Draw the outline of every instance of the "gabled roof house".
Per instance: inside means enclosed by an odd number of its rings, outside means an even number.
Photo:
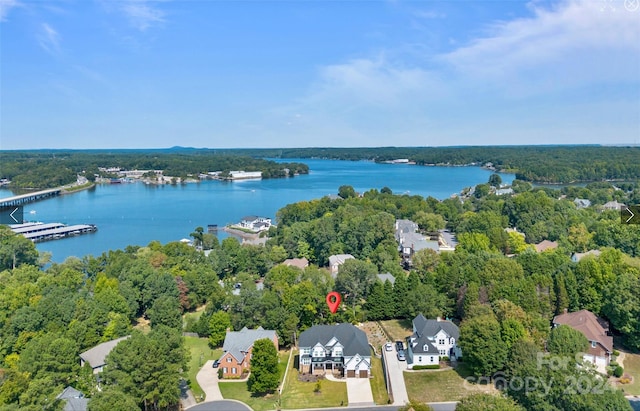
[[[124,340],[129,338],[131,336],[125,336],[113,340],[102,343],[80,354],[81,366],[87,363],[92,367],[94,375],[102,372],[105,365],[105,360],[107,356],[117,344]]]
[[[328,372],[338,376],[369,378],[371,366],[371,354],[366,333],[348,322],[335,325],[316,325],[301,333],[298,341],[300,349],[299,370],[301,374],[323,375]]]
[[[266,330],[261,327],[252,330],[245,327],[237,332],[227,331],[223,345],[223,354],[219,361],[219,365],[222,369],[223,378],[229,378],[240,377],[245,370],[249,369],[253,346],[256,340],[267,338],[272,341],[278,350],[278,338],[275,330]]]
[[[457,345],[460,333],[457,325],[450,321],[439,318],[435,319],[427,319],[422,314],[418,314],[413,320],[413,334],[407,338],[407,364],[410,369],[417,365],[431,365],[438,364],[441,357],[457,358],[462,356],[461,350]]]
[[[607,323],[588,310],[582,310],[570,313],[565,310],[565,313],[555,316],[553,320],[553,326],[566,325],[580,332],[586,337],[589,342],[589,347],[587,351],[583,356],[584,360],[594,364],[600,372],[606,372],[605,367],[609,364],[611,356],[613,352],[613,337],[608,335],[609,328]]]

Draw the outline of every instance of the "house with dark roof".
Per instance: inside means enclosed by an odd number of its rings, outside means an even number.
[[[587,309],[569,313],[566,309],[563,314],[555,316],[553,320],[553,326],[566,325],[580,332],[586,337],[589,342],[589,347],[586,353],[583,354],[583,359],[588,362],[595,364],[600,372],[606,372],[605,368],[609,365],[611,356],[613,352],[613,337],[608,335],[609,327],[606,321],[598,317]]]
[[[431,365],[438,364],[441,357],[457,358],[462,356],[461,350],[457,345],[460,333],[457,325],[450,321],[439,318],[435,319],[426,319],[422,314],[418,314],[412,321],[413,327],[413,334],[407,338],[407,364],[408,368],[412,368],[417,365]]]
[[[245,327],[237,332],[227,331],[223,345],[223,354],[219,360],[219,365],[222,369],[223,378],[236,378],[241,376],[245,370],[249,371],[253,345],[257,340],[266,338],[272,340],[277,350],[278,348],[278,338],[275,330],[266,330],[261,327],[252,330]]]
[[[123,337],[102,343],[80,354],[81,366],[87,363],[92,367],[94,375],[102,372],[105,364],[105,360],[107,356],[117,344],[124,340],[129,338],[130,336]]]
[[[64,403],[63,411],[85,411],[88,409],[88,405],[89,399],[85,398],[83,393],[76,389],[68,385],[56,398]]]
[[[348,322],[334,325],[316,325],[301,333],[298,342],[300,351],[299,362],[299,372],[303,374],[324,375],[328,373],[338,376],[369,378],[371,368],[371,354],[366,333]]]

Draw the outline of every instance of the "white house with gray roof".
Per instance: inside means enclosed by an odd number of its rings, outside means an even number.
[[[369,378],[371,368],[371,354],[366,333],[348,322],[334,325],[317,325],[310,328],[300,334],[299,341],[300,354],[299,359],[299,370],[301,374],[323,375],[328,372],[340,376]]]
[[[427,319],[420,313],[413,321],[413,333],[407,340],[407,364],[410,369],[417,365],[433,365],[439,363],[441,357],[457,358],[462,356],[462,352],[457,345],[459,338],[459,328],[453,322],[439,318],[435,319]]]
[[[240,377],[244,371],[249,369],[253,346],[255,342],[260,339],[270,339],[278,350],[278,338],[275,330],[266,330],[260,327],[254,330],[243,327],[239,332],[227,331],[223,345],[223,354],[219,361],[219,365],[222,369],[223,378],[231,378]]]
[[[91,366],[94,374],[102,372],[105,364],[105,360],[107,356],[117,344],[124,340],[129,338],[131,336],[125,336],[113,340],[102,343],[80,354],[81,366],[87,363]]]

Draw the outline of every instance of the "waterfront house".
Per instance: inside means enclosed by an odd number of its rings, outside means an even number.
[[[125,336],[113,340],[102,343],[80,354],[81,366],[87,363],[91,366],[94,374],[102,372],[105,365],[105,360],[107,356],[117,344],[124,340],[129,338],[131,336]]]
[[[577,209],[583,209],[591,206],[591,201],[587,199],[576,198],[575,200],[574,198],[574,204],[575,204]]]
[[[593,363],[598,369],[598,371],[603,372],[609,364],[613,348],[613,337],[608,335],[609,327],[606,321],[598,317],[587,309],[569,313],[566,309],[563,314],[555,316],[553,320],[553,327],[560,325],[566,325],[580,332],[586,337],[589,342],[589,346],[587,352],[583,354],[583,359],[588,362]]]
[[[419,365],[432,365],[439,364],[440,359],[444,357],[454,358],[458,358],[462,356],[461,350],[457,345],[460,333],[458,326],[450,321],[444,320],[439,317],[435,319],[426,319],[421,313],[412,320],[413,329],[413,333],[407,340],[407,364],[409,368]]]
[[[275,330],[266,330],[261,327],[252,330],[245,327],[237,332],[227,331],[223,345],[223,354],[219,361],[219,365],[222,369],[222,374],[223,378],[240,378],[244,372],[249,370],[253,346],[256,340],[267,338],[272,341],[278,350],[278,338]]]
[[[251,215],[252,216],[247,216],[243,217],[239,225],[240,227],[257,232],[263,231],[267,231],[271,225],[272,222],[270,218]]]
[[[303,374],[324,375],[328,373],[338,376],[369,378],[371,368],[371,354],[366,333],[348,322],[334,325],[316,325],[301,333],[299,339],[300,354],[299,359],[299,372]]]

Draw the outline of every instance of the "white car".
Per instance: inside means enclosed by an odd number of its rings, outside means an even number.
[[[392,351],[393,349],[393,344],[391,342],[387,342],[385,345],[385,350],[388,351]]]

